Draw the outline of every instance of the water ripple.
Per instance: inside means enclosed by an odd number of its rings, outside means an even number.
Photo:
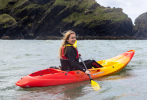
[[[147,99],[146,92],[147,94],[146,83],[147,71],[146,67],[147,63],[146,56],[147,58],[147,53],[146,40],[82,40],[78,40],[78,49],[79,53],[81,53],[84,60],[90,59],[101,60],[107,59],[132,49],[136,50],[134,57],[126,67],[122,70],[114,75],[106,76],[94,79],[102,88],[98,91],[93,91],[89,81],[86,81],[75,83],[63,85],[46,87],[34,88],[29,88],[25,89],[15,86],[15,82],[17,82],[20,78],[38,70],[45,69],[51,66],[59,66],[61,61],[57,58],[58,56],[58,50],[61,44],[61,40],[0,40],[1,49],[0,50],[0,82],[1,86],[0,87],[0,98],[3,100],[22,100],[20,99],[29,100],[30,98],[33,100],[39,100],[43,99],[46,100],[50,99],[59,100],[109,100],[132,100]]]

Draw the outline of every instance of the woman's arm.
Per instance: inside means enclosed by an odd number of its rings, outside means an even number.
[[[76,54],[77,56],[76,52],[72,46],[68,47],[67,46],[67,50],[66,53],[69,59],[72,66],[76,68],[74,69],[80,70],[84,72],[86,71],[84,67],[79,64],[80,63],[76,61]]]

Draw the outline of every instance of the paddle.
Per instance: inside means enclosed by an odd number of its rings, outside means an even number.
[[[89,73],[88,75],[90,79],[92,88],[96,91],[100,89],[100,88],[99,84],[92,79]],[[82,57],[80,55],[79,57],[81,60],[86,70],[87,70],[87,68],[84,62],[83,61]]]

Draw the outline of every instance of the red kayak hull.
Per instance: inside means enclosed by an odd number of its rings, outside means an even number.
[[[77,82],[88,80],[89,80],[89,77],[83,72],[79,70],[71,71],[67,72],[59,69],[48,68],[43,70],[37,71],[22,78],[17,82],[15,84],[23,88],[32,87],[40,87],[51,86],[65,84]],[[135,52],[134,50],[130,50],[117,56],[106,60],[96,61],[99,63],[104,67],[99,68],[95,68],[89,69],[91,72],[91,77],[94,78],[103,77],[101,76],[109,75],[113,74],[121,70],[122,69],[129,63],[133,56]]]

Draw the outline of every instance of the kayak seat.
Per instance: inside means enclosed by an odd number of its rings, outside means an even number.
[[[73,66],[72,68],[70,61],[67,59],[60,59],[61,65],[61,70],[66,71],[71,71],[75,68]]]

